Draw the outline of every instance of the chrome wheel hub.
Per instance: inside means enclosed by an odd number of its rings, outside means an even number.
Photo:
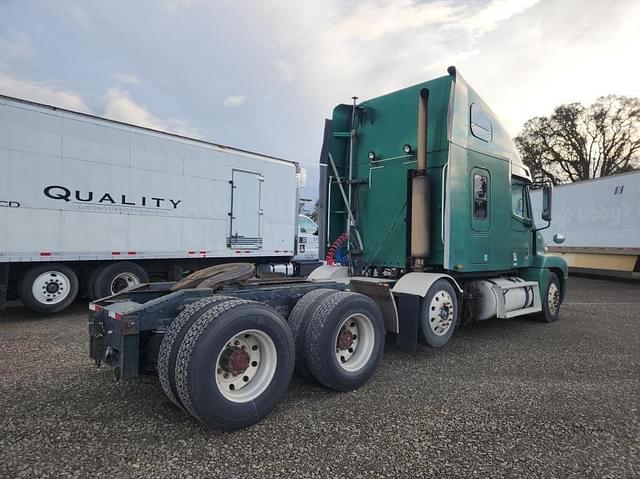
[[[447,291],[441,290],[436,293],[429,304],[428,317],[429,326],[435,335],[440,336],[447,334],[452,326],[455,315],[453,299]]]
[[[561,297],[559,289],[555,283],[551,283],[549,287],[548,292],[547,303],[550,314],[555,315],[560,305]]]
[[[71,283],[68,277],[64,274],[58,271],[49,271],[41,274],[35,279],[32,285],[32,294],[37,301],[44,304],[57,304],[65,300],[71,292]]]
[[[139,277],[133,273],[129,272],[124,272],[119,274],[112,280],[110,289],[112,294],[115,294],[125,289],[133,287],[141,284]]]
[[[229,340],[218,356],[215,374],[216,384],[221,394],[227,399],[234,402],[247,402],[255,399],[268,387],[275,373],[277,362],[277,351],[272,339],[264,331],[254,330],[245,330],[234,336]]]
[[[373,352],[373,348],[375,343],[375,336],[373,324],[369,318],[362,314],[358,313],[350,316],[343,321],[338,331],[335,342],[336,348],[335,353],[338,364],[341,368],[351,372],[359,370],[367,364]]]

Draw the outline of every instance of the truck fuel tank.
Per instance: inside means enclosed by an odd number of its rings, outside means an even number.
[[[470,300],[472,315],[474,320],[484,320],[498,316],[499,311],[498,306],[499,302],[498,295],[503,295],[504,299],[504,313],[508,313],[514,311],[532,307],[534,304],[534,293],[533,286],[521,278],[517,277],[511,277],[507,278],[496,278],[485,280],[471,281],[465,285],[465,294]],[[516,286],[519,282],[524,284],[520,287]]]

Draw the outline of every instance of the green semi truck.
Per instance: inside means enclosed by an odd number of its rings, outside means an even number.
[[[326,251],[326,263],[305,279],[252,278],[250,265],[215,267],[176,283],[157,283],[138,286],[90,304],[89,327],[92,359],[114,368],[121,379],[156,372],[169,399],[208,426],[234,429],[255,423],[269,413],[285,392],[293,371],[336,391],[351,391],[368,381],[382,358],[386,334],[393,334],[401,346],[415,350],[417,343],[442,348],[452,337],[456,328],[469,321],[532,315],[545,322],[557,321],[567,285],[567,264],[559,257],[546,255],[540,230],[551,222],[551,186],[532,184],[530,172],[520,159],[512,141],[491,110],[452,66],[445,76],[360,103],[338,105],[326,124],[321,161],[319,240]],[[533,219],[529,191],[536,186],[543,189],[543,211],[540,219]]]

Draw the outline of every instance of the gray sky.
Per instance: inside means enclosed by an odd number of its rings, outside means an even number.
[[[607,93],[640,96],[640,26],[640,0],[446,0],[438,1],[392,0],[362,1],[348,0],[233,0],[142,0],[136,1],[0,0],[0,93],[20,97],[292,159],[309,169],[311,185],[315,180],[324,118],[330,115],[333,106],[356,95],[364,99],[445,74],[447,66],[454,65],[491,106],[514,136],[527,118],[550,113],[555,104],[573,101],[589,102]],[[306,196],[316,196],[315,184],[306,190]]]

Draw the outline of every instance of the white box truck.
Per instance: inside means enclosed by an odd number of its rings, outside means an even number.
[[[60,311],[69,305],[80,292],[94,298],[110,295],[124,288],[147,282],[152,278],[176,280],[184,273],[222,262],[247,261],[259,264],[288,264],[294,259],[297,243],[299,165],[291,161],[4,96],[0,98],[0,309],[8,299],[19,298],[30,308],[44,313]]]
[[[631,278],[640,276],[640,170],[632,172],[558,186],[554,190],[553,211],[554,221],[549,228],[542,231],[548,250],[564,257],[573,272],[603,274]],[[537,191],[531,194],[534,211],[541,211],[541,192]],[[564,239],[560,245],[555,242],[553,237]]]

